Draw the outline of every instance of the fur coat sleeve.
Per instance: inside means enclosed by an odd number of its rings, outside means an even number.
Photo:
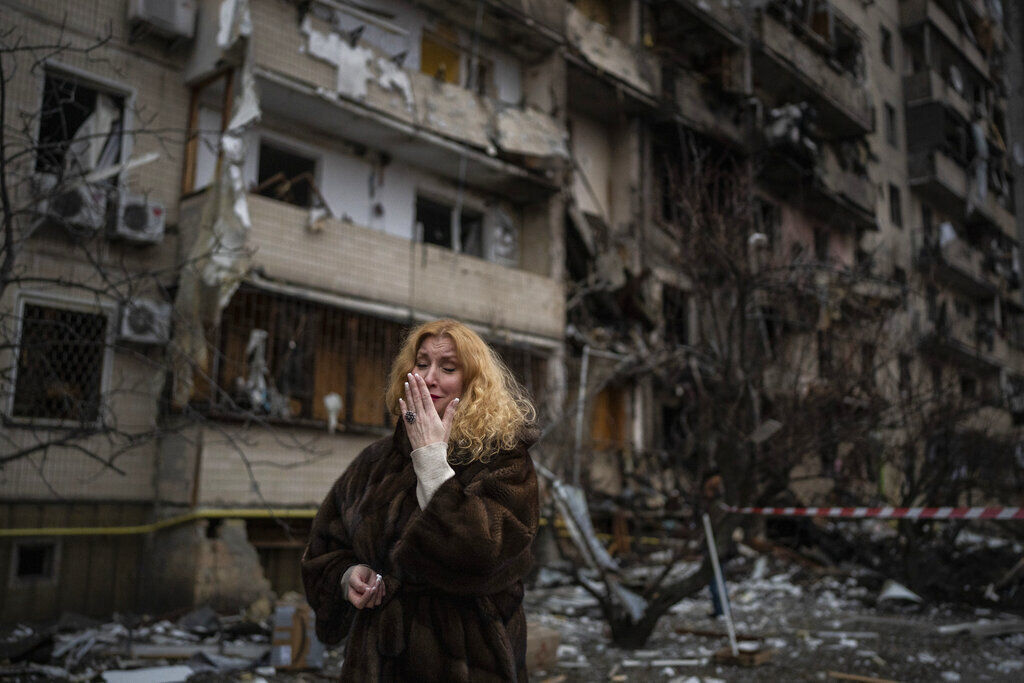
[[[536,533],[538,518],[536,474],[524,444],[514,451],[499,454],[488,463],[476,463],[465,468],[439,487],[426,508],[411,518],[391,553],[392,563],[398,569],[404,581],[422,585],[436,591],[463,596],[480,596],[493,594],[505,589],[523,577],[532,562],[531,543]]]

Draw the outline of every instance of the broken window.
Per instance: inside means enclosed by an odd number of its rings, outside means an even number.
[[[455,231],[454,218],[455,206],[419,196],[416,202],[416,216],[417,230],[423,242],[433,244],[481,258],[484,256],[484,217],[482,213],[468,209],[463,209],[457,232]]]
[[[451,27],[439,26],[431,31],[425,30],[421,41],[420,68],[421,72],[445,82],[453,84],[460,84],[460,65],[461,57],[456,32]]]
[[[56,542],[34,541],[26,541],[14,544],[13,570],[10,577],[10,583],[15,585],[21,583],[55,580],[58,554]]]
[[[896,227],[903,227],[901,194],[899,188],[892,184],[889,185],[890,221]]]
[[[889,103],[884,103],[884,121],[887,141],[891,146],[899,148],[898,135],[897,115],[895,107]]]
[[[49,419],[87,423],[95,422],[100,416],[102,385],[107,347],[108,318],[103,312],[71,309],[26,303],[22,309],[21,327],[12,417]]]
[[[880,41],[881,57],[883,62],[886,66],[893,67],[893,48],[892,33],[886,27],[882,26],[880,28]]]
[[[258,170],[256,193],[271,198],[305,208],[312,207],[319,193],[315,181],[316,163],[315,159],[274,145],[262,140],[259,147]]]
[[[689,344],[688,325],[689,311],[688,296],[682,289],[664,284],[662,290],[662,309],[664,325],[664,334],[665,342],[670,345],[684,345]]]
[[[108,167],[121,162],[125,98],[121,95],[101,90],[64,75],[48,72],[45,76],[40,116],[36,163],[36,171],[60,175],[79,176],[94,170]]]

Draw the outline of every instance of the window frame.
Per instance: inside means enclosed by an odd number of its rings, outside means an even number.
[[[900,149],[899,138],[899,132],[898,113],[897,108],[888,101],[883,102],[885,135],[887,143],[892,147],[896,149]]]
[[[24,589],[42,586],[55,585],[59,582],[62,554],[62,544],[59,538],[31,537],[27,538],[15,539],[11,546],[10,562],[7,585],[8,589]],[[52,546],[52,565],[50,575],[37,577],[21,577],[17,576],[18,554],[21,547],[47,545]]]
[[[12,368],[9,387],[5,388],[2,403],[3,424],[16,427],[49,427],[61,429],[79,428],[83,426],[94,428],[102,424],[102,415],[109,402],[109,394],[112,377],[119,308],[113,302],[97,302],[78,297],[34,291],[17,292],[15,306],[17,317],[15,335],[16,341],[12,348]],[[99,404],[97,420],[86,422],[56,418],[17,416],[13,414],[17,382],[18,364],[22,348],[25,305],[34,305],[58,309],[105,315],[107,319],[104,342],[103,365],[100,373]]]
[[[325,156],[322,150],[285,136],[263,129],[257,129],[254,136],[253,144],[256,154],[248,154],[245,164],[245,174],[247,178],[246,193],[254,193],[254,188],[259,185],[259,170],[261,150],[264,143],[285,152],[312,159],[314,163],[313,175],[316,186],[316,190],[322,194],[322,184]],[[288,202],[281,202],[308,211],[310,207],[304,207]],[[269,199],[280,202],[264,195],[259,195]]]
[[[46,92],[46,80],[49,75],[65,78],[87,87],[123,98],[122,115],[123,129],[121,139],[120,159],[121,169],[111,178],[117,187],[123,186],[123,177],[126,171],[123,165],[129,161],[134,144],[134,115],[137,89],[120,81],[101,76],[87,70],[72,66],[56,60],[44,60],[37,81],[36,101],[38,105],[33,124],[33,141],[32,168],[34,174],[38,163],[39,145],[42,123],[42,107]]]
[[[420,227],[421,223],[417,218],[417,206],[421,199],[447,207],[449,214],[449,226],[458,204],[457,200],[431,187],[417,186],[414,190],[412,220],[412,241],[424,246],[428,245],[438,247],[458,255],[479,259],[488,263],[501,264],[488,258],[486,246],[487,231],[490,226],[489,216],[491,211],[485,203],[467,195],[463,195],[461,211],[464,217],[467,213],[480,216],[480,243],[481,255],[477,255],[467,252],[460,235],[458,241],[458,249],[455,248],[455,237],[454,230],[451,235],[452,244],[445,246],[424,240],[424,232]],[[522,224],[515,224],[520,240],[522,236]],[[460,227],[463,225],[460,218]]]
[[[889,196],[890,222],[896,227],[900,229],[904,228],[903,214],[902,191],[896,184],[889,182]]]
[[[895,69],[895,55],[894,32],[884,25],[879,25],[879,38],[880,56],[883,63],[890,68]]]

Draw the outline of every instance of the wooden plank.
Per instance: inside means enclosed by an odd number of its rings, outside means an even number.
[[[898,683],[898,681],[874,677],[843,673],[834,671],[828,671],[827,676],[839,680],[857,681],[863,683]]]

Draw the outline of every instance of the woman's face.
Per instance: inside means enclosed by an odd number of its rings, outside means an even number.
[[[418,374],[423,378],[430,393],[433,404],[439,415],[443,416],[445,410],[451,401],[461,396],[463,389],[463,369],[452,340],[448,335],[438,336],[431,335],[423,339],[417,352],[413,372]]]

